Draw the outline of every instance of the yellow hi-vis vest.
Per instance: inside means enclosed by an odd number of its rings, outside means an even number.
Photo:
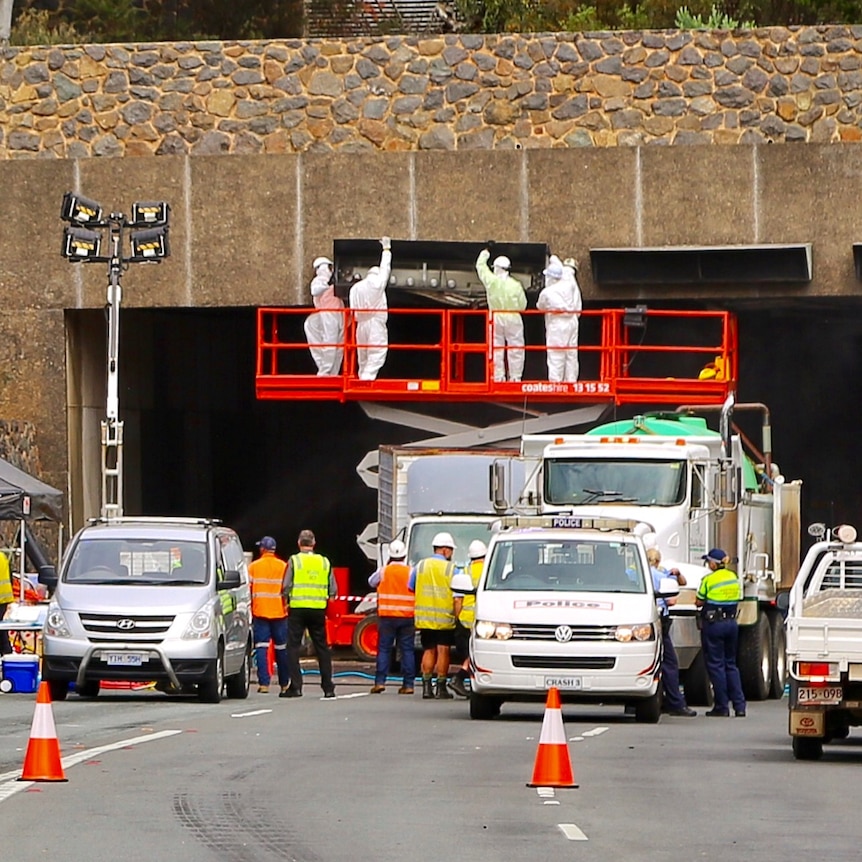
[[[292,608],[304,608],[323,609],[327,606],[329,589],[330,562],[326,557],[315,553],[301,553],[291,557],[293,580],[289,601]]]
[[[454,599],[450,584],[454,571],[454,564],[444,559],[433,557],[421,560],[416,566],[415,595],[415,626],[419,629],[450,630],[455,628]]]
[[[463,598],[461,611],[458,618],[462,625],[467,628],[471,628],[475,618],[475,607],[476,599],[475,595],[465,595]],[[484,567],[484,559],[471,560],[467,568],[467,573],[471,578],[473,588],[476,589]]]
[[[705,602],[716,605],[724,605],[735,604],[742,600],[742,591],[738,576],[731,570],[724,568],[718,568],[702,578],[697,594],[697,598]]]
[[[11,583],[10,565],[6,553],[0,552],[0,604],[11,604],[14,600],[14,595]]]

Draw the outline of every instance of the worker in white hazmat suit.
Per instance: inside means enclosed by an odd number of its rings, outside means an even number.
[[[582,309],[582,300],[575,274],[575,261],[569,258],[565,265],[556,255],[552,255],[544,272],[545,286],[538,296],[537,308],[545,312],[548,378],[552,382],[577,382],[579,367],[577,348],[578,344],[579,314]]]
[[[510,275],[511,263],[508,257],[498,256],[493,263],[493,271],[486,265],[491,253],[487,247],[480,252],[476,262],[477,273],[486,291],[488,307],[492,315],[493,361],[494,382],[513,381],[521,381],[524,367],[525,355],[524,325],[520,312],[526,308],[526,295],[522,284]]]
[[[311,355],[317,367],[317,376],[331,376],[340,374],[343,354],[344,316],[344,303],[335,293],[333,278],[333,265],[331,259],[324,257],[317,257],[312,264],[315,274],[310,286],[313,303],[317,311],[309,316],[304,323],[304,329],[308,342]]]
[[[358,367],[358,377],[362,380],[374,380],[386,359],[388,347],[388,332],[387,328],[388,312],[386,290],[391,268],[391,241],[389,237],[383,237],[380,241],[383,249],[379,266],[372,266],[364,279],[358,281],[350,288],[349,301],[356,323],[356,336]]]

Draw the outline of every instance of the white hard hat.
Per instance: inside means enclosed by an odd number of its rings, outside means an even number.
[[[450,533],[446,532],[438,532],[433,538],[432,543],[432,548],[441,547],[447,547],[454,550],[456,546],[455,542]]]
[[[501,255],[496,258],[493,262],[493,267],[507,270],[507,271],[511,269],[511,262],[509,258]]]
[[[473,540],[468,547],[468,555],[470,559],[476,559],[484,557],[487,552],[487,548],[484,542],[480,540]]]
[[[389,545],[389,555],[391,559],[397,559],[401,560],[405,558],[407,554],[407,550],[405,544],[400,540],[395,539]]]
[[[328,257],[321,256],[316,258],[313,262],[313,269],[317,270],[316,269],[320,266],[325,264],[330,266],[334,266],[332,262]]]
[[[464,593],[473,593],[474,589],[471,577],[464,572],[458,572],[451,577],[450,584],[451,589],[455,592]]]

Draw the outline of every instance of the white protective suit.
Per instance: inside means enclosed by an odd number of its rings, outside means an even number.
[[[365,278],[357,282],[350,288],[349,303],[356,321],[356,336],[358,367],[358,377],[362,380],[374,380],[386,359],[388,347],[388,332],[387,328],[388,310],[386,291],[391,268],[391,252],[387,241],[381,256],[380,265],[371,267]]]
[[[491,254],[487,248],[480,252],[476,262],[477,273],[486,290],[487,303],[492,316],[493,348],[493,373],[495,382],[503,382],[507,380],[506,367],[508,365],[508,380],[514,382],[521,381],[525,360],[525,342],[523,321],[520,312],[526,308],[526,295],[522,284],[510,275],[507,269],[495,265],[493,272],[486,264]]]
[[[332,271],[331,265],[327,262],[319,265],[316,269],[316,274],[310,285],[312,299],[317,312],[311,314],[304,322],[304,329],[309,345],[309,350],[318,370],[317,376],[332,376],[340,373],[343,356],[344,316],[344,303],[335,293],[334,287],[330,282]]]
[[[579,365],[577,349],[578,345],[579,313],[582,309],[582,301],[573,266],[564,266],[557,256],[552,255],[545,271],[545,286],[538,297],[537,308],[545,312],[548,378],[552,382],[577,382]]]

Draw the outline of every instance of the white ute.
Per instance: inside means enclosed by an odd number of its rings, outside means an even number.
[[[471,658],[474,669],[469,715],[474,719],[496,718],[504,701],[545,701],[548,688],[557,687],[563,701],[632,705],[638,722],[658,723],[661,711],[660,669],[661,649],[660,622],[642,535],[651,529],[645,524],[608,518],[580,518],[557,516],[503,518],[491,541],[484,571],[476,592],[476,615],[471,641]],[[674,579],[663,579],[660,596],[673,596],[679,591]]]

